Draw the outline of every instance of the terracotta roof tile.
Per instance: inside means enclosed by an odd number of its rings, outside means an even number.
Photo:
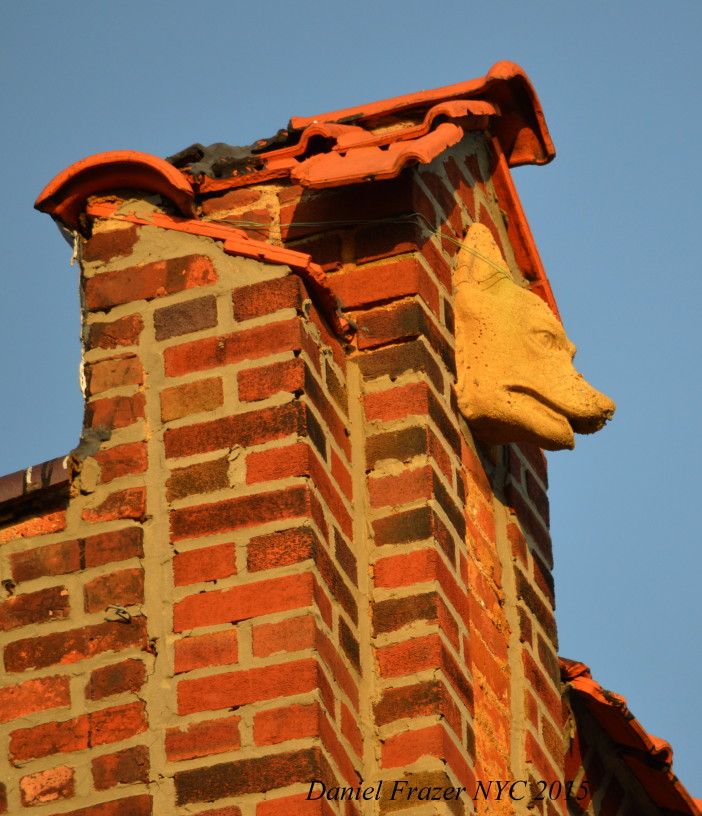
[[[618,749],[623,759],[654,804],[670,813],[700,816],[699,800],[693,799],[672,771],[673,751],[669,743],[648,733],[628,708],[626,698],[605,689],[592,678],[589,667],[582,663],[560,657],[561,678],[591,714]]]
[[[466,131],[490,129],[499,141],[510,166],[529,163],[542,164],[552,160],[555,152],[536,93],[521,68],[511,62],[499,62],[482,78],[311,117],[293,117],[287,130],[272,139],[243,148],[218,144],[207,147],[192,145],[170,160],[187,175],[202,194],[277,178],[291,178],[308,187],[321,188],[396,177],[407,164],[429,162],[446,149],[460,140]]]

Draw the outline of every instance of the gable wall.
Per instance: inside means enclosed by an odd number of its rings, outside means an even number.
[[[7,678],[0,692],[0,756],[9,811],[51,800],[46,812],[93,816],[200,813],[221,816],[405,811],[462,812],[457,801],[438,804],[386,799],[393,780],[473,791],[479,779],[562,779],[563,748],[544,460],[540,451],[516,446],[486,449],[473,439],[455,406],[451,262],[467,224],[477,219],[491,227],[516,277],[520,246],[513,247],[492,180],[500,165],[493,146],[472,135],[427,167],[403,173],[397,180],[317,193],[271,183],[205,201],[203,217],[235,223],[260,221],[251,234],[313,253],[357,328],[356,340],[347,348],[328,329],[298,277],[285,268],[226,256],[217,241],[100,219],[82,249],[87,441],[72,462],[70,497],[59,496],[46,515],[8,518],[0,534],[0,570],[16,585],[2,607],[2,649]],[[360,776],[366,785],[386,782],[379,803],[305,801],[312,777],[333,785],[356,785]],[[477,812],[519,813],[527,802],[477,802]],[[537,803],[537,812],[564,812],[564,801]],[[122,208],[147,213],[153,205],[140,200]],[[383,225],[363,223],[380,217],[398,219]]]

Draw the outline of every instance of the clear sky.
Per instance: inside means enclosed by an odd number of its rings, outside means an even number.
[[[700,493],[700,258],[702,167],[700,156],[700,53],[702,1],[590,0],[586,3],[539,0],[441,0],[210,2],[35,2],[4,3],[0,20],[1,141],[5,192],[0,203],[3,256],[0,274],[0,475],[63,454],[76,445],[80,428],[77,270],[68,266],[70,251],[49,218],[32,211],[33,198],[56,173],[88,153],[133,148],[165,157],[196,141],[244,144],[273,133],[293,115],[311,114],[481,76],[500,58],[519,62],[529,74],[541,99],[558,154],[552,165],[515,170],[516,181],[583,374],[619,403],[614,422],[596,436],[578,439],[577,450],[549,455],[561,654],[589,663],[598,682],[622,694],[647,729],[674,744],[676,772],[693,795],[702,796],[701,686],[702,656]]]

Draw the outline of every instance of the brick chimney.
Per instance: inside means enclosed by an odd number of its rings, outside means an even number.
[[[315,118],[293,120],[285,135],[229,157],[196,145],[169,162],[130,152],[102,154],[78,163],[55,179],[37,203],[74,233],[81,262],[85,420],[81,444],[65,459],[5,482],[0,564],[8,597],[0,605],[0,641],[8,685],[0,690],[2,812],[53,802],[44,812],[89,816],[287,816],[291,814],[478,813],[566,813],[565,798],[532,802],[528,786],[497,796],[496,780],[563,780],[566,746],[558,662],[544,455],[529,444],[488,446],[475,439],[456,406],[452,264],[470,223],[489,227],[515,280],[555,305],[511,179],[510,165],[547,162],[554,154],[538,101],[520,69],[503,62],[481,80]]]

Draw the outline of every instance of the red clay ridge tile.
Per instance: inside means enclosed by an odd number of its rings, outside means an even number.
[[[654,804],[667,812],[699,816],[701,809],[672,771],[673,752],[669,743],[648,733],[628,708],[625,698],[605,689],[592,678],[590,670],[585,664],[559,657],[562,681],[585,707],[603,730],[621,751],[624,760]]]

